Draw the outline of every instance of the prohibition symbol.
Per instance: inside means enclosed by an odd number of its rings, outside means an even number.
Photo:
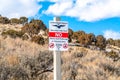
[[[54,43],[50,43],[49,46],[50,48],[54,48]]]
[[[63,48],[66,48],[64,49],[68,48],[68,44],[66,43],[64,43],[63,46]]]

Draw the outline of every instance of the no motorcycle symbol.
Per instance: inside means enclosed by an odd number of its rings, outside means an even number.
[[[54,48],[54,43],[50,43],[49,46],[50,48]]]
[[[68,44],[66,43],[64,43],[63,46],[64,49],[68,48]]]

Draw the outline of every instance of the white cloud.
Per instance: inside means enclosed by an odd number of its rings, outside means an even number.
[[[59,0],[47,0],[51,2],[57,2],[61,0]]]
[[[120,32],[118,32],[111,30],[108,30],[104,31],[104,37],[107,39],[111,38],[116,39],[120,39]]]
[[[65,14],[67,10],[71,8],[72,4],[72,1],[67,2],[66,0],[65,2],[61,2],[63,3],[59,2],[57,3],[49,7],[49,9],[44,13],[48,14],[52,14],[57,15]]]
[[[37,0],[38,2],[42,2],[46,0]]]
[[[59,16],[69,16],[77,18],[80,20],[86,21],[90,21],[88,22],[104,19],[114,17],[120,17],[120,10],[119,6],[120,4],[120,0],[75,0],[77,1],[73,0],[50,0],[52,1],[56,1],[56,3],[52,5],[50,5],[48,9],[45,11],[43,12],[46,14],[51,14]]]
[[[33,16],[37,14],[39,9],[43,6],[39,5],[38,5],[36,0],[0,0],[0,14],[3,16],[9,17],[10,18],[15,17],[19,18],[20,16],[24,16],[28,17]]]
[[[61,2],[65,1],[69,1],[71,0],[38,0],[36,1],[41,2],[42,1],[42,2],[46,1],[51,2]]]

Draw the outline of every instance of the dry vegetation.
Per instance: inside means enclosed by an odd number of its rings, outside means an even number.
[[[24,27],[20,24],[13,25],[11,24],[1,24],[0,22],[0,34],[5,31],[7,31],[11,29],[12,30],[20,31],[21,29],[21,27]]]
[[[29,41],[25,41],[21,39],[17,38],[15,39],[8,37],[4,39],[3,37],[0,37],[0,76],[0,80],[53,80],[53,57],[52,52],[48,51],[48,45],[42,45],[42,46],[35,43]],[[120,80],[120,60],[114,61],[113,60],[113,59],[105,55],[108,54],[101,51],[92,50],[85,48],[81,47],[77,47],[73,46],[75,47],[69,47],[69,51],[61,53],[62,63],[62,80]]]
[[[28,23],[28,19],[26,17],[22,17],[19,19],[14,18],[10,19],[9,19],[5,17],[0,17],[0,68],[0,80],[53,80],[53,56],[52,52],[48,50],[48,30],[45,25],[41,20],[34,20],[34,19]],[[96,36],[92,33],[88,34],[83,31],[73,32],[70,28],[69,31],[69,42],[77,42],[82,46],[84,47],[73,46],[69,46],[69,50],[66,52],[61,52],[62,64],[61,63],[62,69],[62,80],[120,80],[120,48],[116,47],[120,44],[119,40],[115,41],[111,39],[107,40],[101,35]],[[110,46],[106,47],[106,46],[111,44],[115,46]],[[106,52],[105,49],[108,49],[109,52]]]
[[[20,28],[24,26],[21,24],[14,24],[16,25],[12,24],[1,24],[0,22],[0,30],[1,32],[6,31],[12,29],[13,30],[20,31],[22,29]]]

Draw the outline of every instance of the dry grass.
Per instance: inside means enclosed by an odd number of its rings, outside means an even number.
[[[1,24],[0,22],[0,35],[3,31],[12,30],[10,29],[14,30],[19,31],[21,30],[21,27],[24,27],[20,24],[14,24],[16,25],[7,24]]]
[[[120,65],[119,61],[114,62],[113,60],[108,57],[105,56],[105,53],[103,53],[99,51],[90,50],[86,48],[78,47],[75,48],[73,47],[70,48],[73,49],[73,50],[67,53],[66,52],[62,54],[63,61],[64,61],[62,66],[63,74],[64,76],[68,76],[69,77],[63,77],[64,79],[62,80],[74,80],[74,79],[77,80],[120,80]],[[72,77],[73,79],[71,79]],[[64,73],[65,72],[67,73]]]
[[[9,37],[5,39],[1,37],[0,38],[0,80],[53,80],[53,74],[52,70],[53,66],[53,57],[52,52],[48,51],[48,46],[47,44],[42,46],[38,45],[39,44],[32,43],[29,41],[24,41],[18,38],[14,39],[10,38]],[[104,52],[92,50],[85,48],[81,47],[77,47],[73,46],[75,47],[69,47],[69,51],[61,53],[62,61],[62,80],[120,80],[120,62],[119,60],[115,62],[110,58],[108,56],[107,58]]]

